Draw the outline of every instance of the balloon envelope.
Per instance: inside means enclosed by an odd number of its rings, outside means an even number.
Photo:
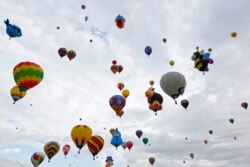
[[[186,110],[189,104],[189,101],[187,100],[183,100],[182,99],[181,104]]]
[[[229,122],[233,124],[234,123],[234,119],[230,118],[232,119],[229,119]]]
[[[58,142],[54,141],[49,141],[51,142],[46,143],[44,147],[44,151],[47,156],[49,160],[50,163],[50,159],[53,157],[59,152],[60,148],[60,144]]]
[[[152,48],[149,46],[145,47],[145,50],[144,50],[147,55],[149,56],[152,52]]]
[[[21,91],[30,89],[37,85],[42,81],[44,74],[43,69],[38,65],[32,62],[21,62],[14,67],[13,72],[14,79],[17,85],[21,90]]]
[[[68,145],[64,145],[63,150],[63,152],[65,156],[65,158],[68,153],[69,153],[70,149],[70,145],[66,144]]]
[[[111,107],[117,114],[118,116],[118,112],[122,111],[122,110],[126,104],[126,100],[123,96],[119,95],[115,95],[111,97],[109,101],[109,103]]]
[[[91,137],[92,135],[92,129],[86,125],[78,125],[74,127],[73,128],[71,132],[71,137],[77,148],[79,148],[79,151],[78,154],[82,148],[87,142]]]
[[[136,131],[136,135],[140,140],[140,138],[143,134],[143,131],[142,130],[138,130]]]
[[[154,157],[150,157],[149,160],[149,161],[152,166],[155,162],[155,158]]]
[[[247,109],[248,107],[248,103],[246,102],[242,102],[241,105],[243,108]]]
[[[192,153],[190,153],[190,157],[193,159],[194,158],[194,154]]]
[[[145,145],[147,144],[149,140],[147,139],[149,138],[143,138],[142,140]]]
[[[133,142],[131,141],[127,141],[126,145],[127,143],[127,148],[130,150],[133,146]]]
[[[126,98],[130,95],[130,91],[128,89],[124,89],[122,92],[122,95]]]
[[[35,152],[31,157],[31,161],[34,167],[38,167],[43,161],[45,158],[45,154],[41,152]]]
[[[177,98],[184,93],[186,85],[186,81],[184,75],[178,72],[168,72],[161,77],[160,84],[161,87],[164,92],[175,100]]]
[[[102,149],[104,145],[104,139],[100,136],[97,135],[93,136],[89,139],[87,143],[89,151],[92,153],[93,157],[95,157]]]
[[[213,133],[213,130],[209,130],[209,132],[212,136]]]

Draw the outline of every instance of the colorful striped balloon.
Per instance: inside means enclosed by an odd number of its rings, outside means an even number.
[[[14,79],[17,85],[18,86],[24,90],[27,90],[37,85],[42,81],[44,74],[43,69],[38,65],[34,63],[30,62],[21,62],[14,67],[13,72]]]
[[[31,161],[34,167],[38,167],[43,161],[45,158],[45,157],[44,153],[40,152],[35,152],[31,157]]]
[[[100,136],[96,135],[94,136],[93,136],[89,139],[87,143],[89,151],[91,152],[95,160],[95,157],[102,149],[104,145],[104,139]]]
[[[119,95],[115,95],[111,97],[109,101],[109,103],[111,107],[116,113],[118,116],[118,113],[122,111],[122,110],[125,106],[126,104],[126,100],[123,96]]]
[[[54,141],[49,141],[51,142],[46,143],[44,147],[44,151],[47,156],[49,160],[50,163],[50,160],[53,156],[57,154],[60,149],[60,144],[58,142]]]
[[[92,129],[86,125],[78,125],[74,127],[71,132],[71,137],[77,148],[79,148],[79,152],[77,153],[80,153],[80,151],[82,148],[87,142],[91,137],[92,135]]]

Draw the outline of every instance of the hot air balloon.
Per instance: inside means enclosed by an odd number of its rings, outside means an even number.
[[[81,5],[81,7],[83,10],[87,7],[85,5]]]
[[[65,144],[63,148],[63,152],[65,156],[66,159],[66,155],[69,153],[70,149],[70,145],[66,144],[66,146]]]
[[[128,143],[124,142],[122,144],[123,149],[125,150],[127,148],[127,144]]]
[[[73,128],[71,132],[71,137],[77,148],[79,148],[79,152],[77,153],[80,153],[80,151],[82,148],[87,142],[91,137],[92,135],[92,129],[86,125],[78,125],[74,127]]]
[[[145,53],[149,56],[152,52],[152,48],[150,46],[146,46],[148,47],[145,47],[144,52],[145,50]]]
[[[123,66],[119,65],[118,66],[118,71],[119,73],[123,71]]]
[[[143,138],[142,140],[145,145],[147,144],[149,140],[147,139],[149,138]]]
[[[175,63],[173,60],[170,60],[169,63],[172,67]]]
[[[124,89],[122,92],[123,97],[127,98],[130,94],[130,91],[128,89]]]
[[[123,96],[119,95],[115,95],[111,97],[109,101],[109,103],[111,107],[111,108],[116,112],[117,116],[119,111],[120,113],[126,104],[126,100]]]
[[[49,141],[51,142],[46,143],[44,147],[44,151],[47,156],[49,160],[48,162],[50,162],[50,159],[57,154],[60,149],[60,146],[58,142],[54,141]]]
[[[40,66],[34,63],[30,62],[21,62],[14,67],[13,72],[14,79],[17,85],[21,91],[26,91],[30,89],[39,84],[42,80],[44,75],[43,70]]]
[[[131,141],[127,141],[126,145],[127,143],[127,148],[130,150],[133,146],[133,142]]]
[[[206,140],[204,140],[204,143],[207,144],[209,142]]]
[[[186,81],[184,75],[178,72],[168,72],[161,77],[160,84],[161,87],[164,92],[175,100],[176,105],[177,103],[175,99],[177,98],[184,93],[186,85]]]
[[[234,137],[234,140],[237,140],[237,137]]]
[[[168,39],[164,38],[162,39],[165,44],[167,41],[167,40]]]
[[[115,74],[117,71],[118,73],[119,67],[116,65],[112,65],[110,69],[111,69],[111,71]]]
[[[185,164],[185,161],[182,162]]]
[[[102,149],[104,145],[104,139],[100,136],[96,135],[94,136],[93,136],[89,139],[87,143],[89,151],[92,153],[94,160],[95,158],[95,157]]]
[[[112,62],[113,65],[116,65],[117,63],[116,59],[115,61],[114,59]]]
[[[194,153],[190,153],[190,156],[193,160],[194,156]]]
[[[181,104],[186,110],[189,104],[189,101],[187,100],[183,100],[182,99]]]
[[[124,16],[118,15],[115,20],[116,24],[116,26],[120,29],[124,28],[125,20],[125,18],[123,17]]]
[[[136,131],[136,135],[140,140],[140,138],[143,134],[143,131],[142,130],[138,130]]]
[[[243,108],[247,109],[248,107],[248,103],[246,102],[242,102],[241,105]]]
[[[26,95],[26,91],[25,90],[21,91],[23,90],[19,90],[21,89],[17,86],[13,86],[15,87],[12,87],[10,93],[11,94],[13,101],[14,99],[14,105],[15,103],[15,102],[21,99]]]
[[[116,147],[116,150],[118,146],[122,145],[123,141],[122,142],[121,133],[117,130],[119,129],[116,129],[113,134],[112,136],[111,143],[112,145]]]
[[[67,49],[65,48],[59,48],[58,53],[61,58],[67,55]]]
[[[213,130],[209,130],[209,132],[212,136],[213,133]]]
[[[34,167],[38,167],[43,161],[45,158],[45,154],[41,152],[35,152],[31,157],[31,161]]]
[[[150,80],[149,83],[152,87],[154,85],[154,81],[152,80]]]
[[[162,108],[163,98],[161,94],[155,92],[154,89],[155,88],[150,87],[145,93],[146,98],[147,96],[149,107],[149,109],[155,112],[155,115],[157,115],[157,111],[162,110]]]
[[[10,23],[8,18],[6,21],[3,22],[6,24],[6,32],[9,36],[11,38],[17,37],[21,37],[22,36],[22,32],[20,28],[14,24],[13,25],[11,24]]]
[[[104,167],[109,167],[113,166],[113,160],[112,156],[109,156],[107,157],[105,163],[106,161],[106,166]]]
[[[236,38],[237,34],[237,32],[231,32],[231,37]]]
[[[186,140],[189,138],[185,137],[185,141]]]
[[[85,16],[85,21],[89,20],[88,19],[88,16]]]
[[[74,50],[70,50],[67,52],[67,56],[70,61],[76,57],[76,52]]]
[[[110,130],[110,134],[113,135],[113,134],[115,130],[116,129],[112,128]]]
[[[229,119],[229,122],[233,124],[234,123],[234,119],[230,118],[232,119]]]
[[[155,158],[154,157],[150,157],[149,160],[149,161],[152,166],[155,162]]]
[[[124,84],[122,83],[118,83],[117,86],[120,91],[124,88]]]

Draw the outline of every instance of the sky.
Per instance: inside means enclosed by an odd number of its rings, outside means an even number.
[[[250,84],[248,58],[250,38],[250,12],[248,8],[250,4],[249,0],[212,0],[208,1],[194,0],[187,1],[181,0],[104,0],[87,0],[83,1],[77,0],[43,0],[0,0],[0,21],[0,77],[1,82],[0,93],[0,158],[10,159],[31,167],[30,157],[35,152],[43,152],[44,145],[50,141],[58,141],[62,147],[66,144],[70,144],[72,149],[65,160],[62,150],[52,158],[49,164],[47,157],[40,166],[47,167],[70,166],[74,167],[87,166],[96,167],[105,166],[105,160],[107,156],[112,156],[114,160],[114,167],[128,167],[151,166],[148,161],[149,156],[155,157],[155,167],[179,167],[183,166],[202,167],[215,167],[228,166],[249,167],[250,161],[249,126],[250,112],[241,107],[241,103],[250,99]],[[39,64],[44,69],[44,77],[40,84],[28,91],[25,97],[14,104],[9,91],[15,84],[13,76],[13,69],[18,62],[29,61]],[[94,135],[101,135],[105,141],[105,145],[98,155],[98,159],[94,160],[86,145],[79,155],[70,135],[72,128],[78,124],[87,125],[92,129]],[[172,71],[176,71],[184,75],[187,83],[185,93],[177,99],[178,105],[161,88],[159,82],[162,75]],[[215,63],[209,65],[209,71],[204,75],[194,67],[194,62],[190,59],[197,46],[205,50],[212,48],[211,57]],[[122,94],[117,87],[118,82],[123,82],[126,89],[130,89],[130,96],[126,99],[125,114],[119,119],[109,104],[110,96]],[[144,92],[150,87],[149,80],[154,80],[155,91],[164,97],[163,108],[156,117],[154,112],[148,109],[148,103]],[[133,141],[134,145],[130,151],[121,147],[116,150],[110,143],[112,137],[108,131],[112,128],[118,128],[124,141]],[[9,40],[4,22],[7,18],[22,29],[22,37]],[[70,61],[65,57],[61,59],[57,52],[62,47],[76,51],[76,58]],[[124,67],[123,71],[114,75],[111,71],[112,60],[115,60]],[[144,132],[143,137],[148,137],[150,145],[144,145],[134,133],[138,128]],[[124,29],[117,29],[114,19],[120,14],[126,19]],[[190,103],[186,111],[180,104],[181,99],[188,99]],[[148,57],[144,52],[145,46],[151,46],[153,51]],[[169,60],[174,60],[175,64],[172,68],[169,64]],[[235,31],[238,35],[233,39],[230,34]],[[234,118],[234,125],[229,122],[229,118]],[[208,133],[209,129],[214,131],[213,136]],[[194,159],[190,158],[189,153],[194,153]],[[167,43],[162,42],[162,38],[167,38]],[[86,9],[81,9],[82,4],[86,5]],[[203,140],[208,140],[208,144],[204,144]],[[89,17],[88,21],[84,20],[85,16]],[[236,136],[237,140],[232,139]]]

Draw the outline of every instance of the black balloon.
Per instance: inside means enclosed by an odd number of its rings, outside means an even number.
[[[181,104],[186,110],[189,104],[189,101],[187,100],[183,100],[182,99]]]

